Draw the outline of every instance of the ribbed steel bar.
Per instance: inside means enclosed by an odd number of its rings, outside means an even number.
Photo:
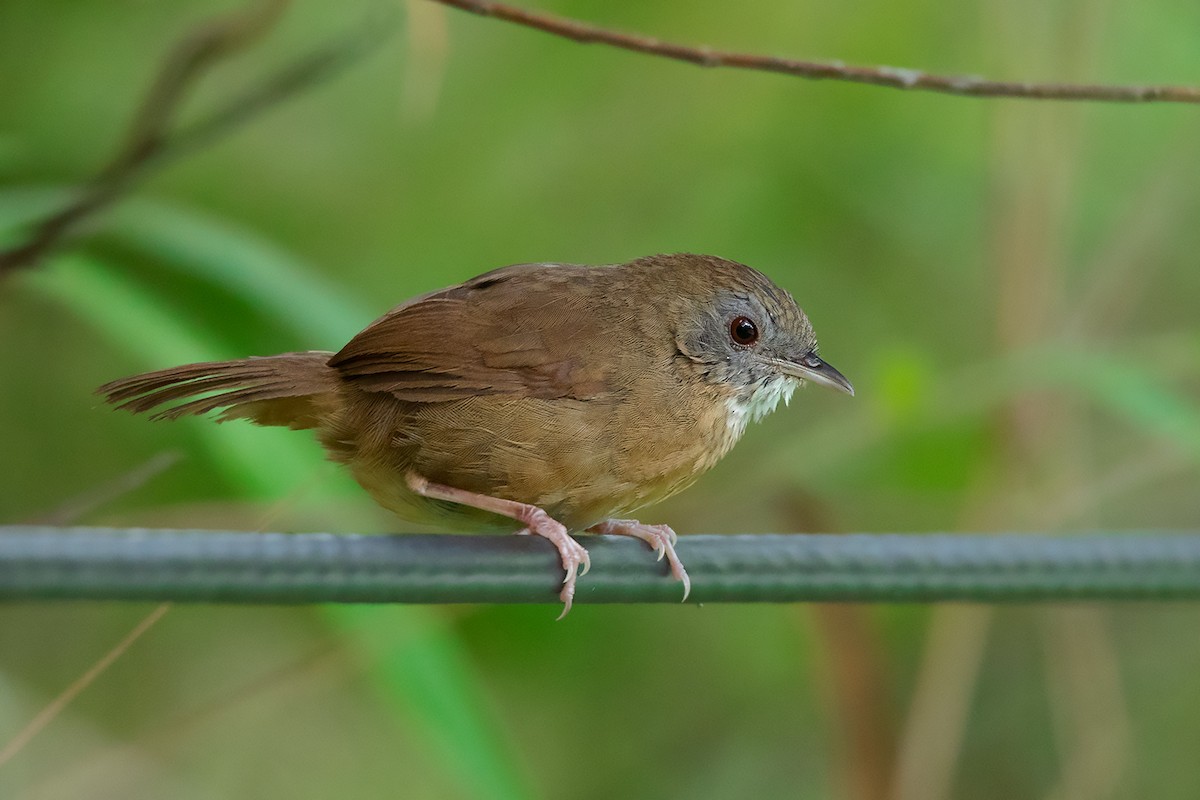
[[[0,526],[0,600],[119,600],[242,603],[396,602],[413,603],[555,603],[562,575],[555,550],[545,539],[523,536],[299,534]],[[873,602],[1200,599],[1200,532],[1124,532],[1054,536],[1023,534],[694,535],[681,537],[677,549],[693,580],[692,602],[869,601]],[[592,570],[579,581],[576,603],[679,602],[682,590],[643,543],[623,537],[580,536],[592,557]]]

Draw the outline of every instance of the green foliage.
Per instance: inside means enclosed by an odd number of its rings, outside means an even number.
[[[57,509],[168,449],[183,453],[181,464],[87,517],[107,524],[397,531],[303,433],[197,420],[157,426],[98,406],[93,387],[124,374],[191,361],[299,349],[332,349],[396,302],[509,262],[557,260],[602,263],[673,249],[714,252],[756,265],[791,290],[813,318],[826,357],[856,383],[854,400],[808,389],[759,427],[695,488],[644,515],[686,532],[1194,527],[1200,511],[1200,364],[1195,302],[1200,290],[1195,109],[976,101],[735,72],[711,71],[567,42],[418,2],[392,49],[156,177],[43,265],[0,286],[0,520],[24,520]],[[848,796],[875,758],[906,752],[906,768],[961,797],[1196,797],[1200,784],[1181,744],[1196,740],[1195,609],[1130,608],[1083,618],[1005,609],[984,620],[905,607],[838,613],[812,608],[580,608],[556,625],[552,608],[176,609],[0,773],[3,797],[79,796],[70,786],[129,797],[805,797]],[[1200,72],[1194,40],[1200,5],[1176,0],[1103,9],[1082,1],[826,5],[555,2],[544,7],[630,30],[716,46],[1017,78],[1181,83]],[[22,228],[68,195],[62,187],[103,163],[169,39],[213,10],[195,1],[114,14],[108,4],[17,2],[0,9],[0,242],[17,242]],[[130,609],[0,607],[0,745],[137,621]],[[265,46],[214,73],[195,105],[229,94],[358,13],[340,4],[301,2]],[[323,668],[304,660],[315,644],[331,642],[337,657]],[[932,738],[914,738],[912,704],[935,721]],[[966,697],[965,728],[956,738],[956,697]],[[296,663],[299,678],[256,682]]]

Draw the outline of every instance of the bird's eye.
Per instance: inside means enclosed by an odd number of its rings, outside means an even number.
[[[732,320],[730,327],[730,334],[733,341],[738,344],[744,346],[749,346],[754,344],[759,338],[759,332],[755,323],[747,317],[743,316],[739,316]]]

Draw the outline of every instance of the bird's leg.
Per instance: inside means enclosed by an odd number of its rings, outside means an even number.
[[[522,523],[526,528],[518,533],[525,534],[532,533],[548,539],[558,550],[561,562],[566,574],[560,594],[564,607],[558,619],[562,619],[570,610],[575,592],[576,578],[585,574],[590,568],[590,557],[586,549],[572,538],[565,527],[537,506],[488,496],[434,483],[413,472],[406,474],[406,482],[411,490],[424,497],[461,504],[507,517]]]
[[[683,602],[690,595],[690,579],[674,548],[677,538],[675,533],[668,525],[647,525],[634,520],[624,520],[610,519],[587,528],[590,533],[630,536],[644,541],[656,551],[659,561],[665,556],[670,566],[671,574],[684,585]]]

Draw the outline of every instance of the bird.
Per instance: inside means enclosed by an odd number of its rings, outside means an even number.
[[[852,384],[819,356],[813,326],[791,295],[762,273],[744,264],[707,254],[656,254],[610,266],[535,263],[510,265],[400,304],[370,324],[338,351],[308,351],[184,365],[115,380],[96,389],[107,402],[160,420],[219,411],[218,420],[246,419],[260,425],[312,430],[332,460],[344,465],[378,504],[404,518],[439,522],[449,527],[537,535],[555,545],[565,574],[559,593],[563,618],[572,607],[577,581],[591,567],[588,552],[571,534],[581,532],[631,536],[647,543],[681,584],[686,602],[691,581],[676,551],[677,536],[669,526],[643,524],[630,515],[685,489],[730,451],[750,423],[767,415],[806,381],[854,395]]]

